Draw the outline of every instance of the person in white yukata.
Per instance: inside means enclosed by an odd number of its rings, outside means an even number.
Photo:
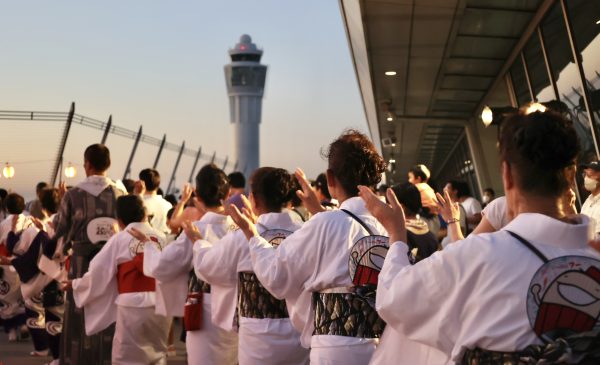
[[[326,211],[316,214],[298,230],[283,241],[277,249],[260,236],[257,227],[237,210],[232,208],[232,215],[249,240],[253,270],[262,285],[276,298],[285,298],[291,311],[294,324],[303,330],[301,339],[303,346],[310,349],[310,364],[369,364],[385,325],[374,310],[373,302],[376,279],[387,248],[386,231],[366,209],[363,201],[357,196],[359,183],[373,188],[380,182],[385,163],[370,140],[362,133],[352,130],[344,133],[330,145],[327,155],[328,160],[327,181],[331,195],[340,202],[340,210]]]
[[[211,296],[211,285],[197,278],[192,269],[193,244],[183,232],[174,242],[167,245],[163,251],[157,250],[147,238],[135,229],[129,231],[146,245],[144,259],[144,273],[156,279],[160,284],[157,290],[157,312],[165,315],[183,317],[186,329],[186,348],[188,356],[188,364],[195,365],[216,364],[233,365],[237,363],[238,333],[226,331],[213,324],[211,306],[218,299]],[[213,164],[208,164],[201,168],[196,177],[196,188],[197,198],[204,206],[206,212],[199,221],[192,222],[206,240],[214,243],[237,227],[226,213],[222,204],[229,192],[229,183],[224,172]],[[183,225],[189,226],[189,222]]]
[[[414,265],[410,265],[407,255],[406,232],[403,212],[392,191],[387,191],[391,206],[383,203],[366,187],[360,188],[368,209],[387,228],[392,243],[379,277],[376,306],[378,312],[390,327],[407,338],[435,348],[446,354],[457,364],[521,364],[529,361],[548,360],[548,355],[562,356],[573,363],[598,363],[598,333],[600,313],[600,254],[587,245],[590,238],[590,219],[582,215],[568,215],[564,197],[575,174],[575,161],[579,148],[578,138],[571,122],[552,112],[535,112],[530,114],[516,114],[504,120],[499,142],[503,182],[508,208],[516,217],[498,232],[470,236]],[[443,207],[457,215],[457,207],[438,197]],[[396,353],[397,359],[402,359],[402,353]],[[438,364],[435,360],[422,364]]]
[[[116,321],[115,332],[112,345],[112,365],[145,365],[149,364],[166,365],[167,336],[169,321],[167,317],[155,314],[155,279],[145,276],[143,270],[144,242],[140,242],[127,231],[133,228],[144,233],[160,251],[164,245],[164,235],[158,230],[151,227],[147,220],[143,201],[136,194],[118,197],[116,204],[118,224],[121,231],[112,236],[101,250],[90,262],[89,270],[80,278],[65,282],[65,288],[72,288],[75,305],[84,309],[86,335],[92,335],[101,331]]]
[[[194,243],[194,266],[197,276],[211,284],[211,294],[213,298],[218,295],[223,299],[213,307],[213,318],[216,324],[229,331],[235,330],[234,317],[239,314],[239,365],[262,364],[287,364],[292,365],[307,364],[309,352],[301,346],[299,332],[293,327],[285,300],[281,300],[272,296],[260,283],[253,271],[247,240],[241,230],[231,232],[214,244],[202,239],[201,234],[195,229],[186,229],[186,233]],[[243,198],[247,212],[254,212],[258,215],[256,223],[261,236],[276,246],[293,232],[300,228],[302,223],[293,212],[284,209],[290,200],[291,194],[296,194],[292,189],[292,177],[286,170],[272,167],[261,167],[254,172],[250,180],[250,200]]]

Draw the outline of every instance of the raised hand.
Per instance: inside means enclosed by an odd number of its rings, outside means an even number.
[[[126,231],[134,237],[134,238],[143,243],[143,242],[147,242],[151,240],[142,232],[135,228],[132,227]]]
[[[252,223],[256,224],[258,218],[256,214],[254,212],[252,208],[252,205],[250,201],[246,196],[242,194],[241,198],[244,206],[241,211],[252,221]]]
[[[249,240],[253,237],[258,236],[258,232],[256,228],[255,224],[252,220],[252,218],[247,215],[239,210],[236,206],[232,204],[229,208],[230,210],[230,215],[233,220],[236,224],[244,233],[247,239]]]
[[[193,190],[190,184],[188,183],[187,183],[182,187],[181,194],[181,201],[184,201],[182,202],[187,203],[191,197],[192,195]]]
[[[35,217],[31,217],[31,220],[35,227],[42,231],[46,230],[44,225],[39,219]]]
[[[320,203],[316,194],[302,169],[296,168],[295,175],[300,185],[302,190],[298,190],[296,193],[297,195],[302,201],[307,210],[313,215],[326,210]]]
[[[192,243],[193,243],[203,238],[202,235],[196,226],[194,225],[189,221],[185,221],[181,224],[185,234]]]
[[[390,242],[391,244],[398,241],[407,242],[407,235],[405,217],[403,210],[395,194],[391,188],[386,191],[386,196],[390,204],[387,204],[379,199],[373,192],[371,189],[365,186],[359,186],[359,196],[365,201],[366,207],[369,211],[385,228],[390,236]]]
[[[458,202],[453,202],[449,195],[447,191],[444,190],[444,197],[440,194],[436,192],[436,203],[438,207],[443,219],[448,223],[460,222],[460,210]]]
[[[63,198],[67,191],[67,189],[66,182],[62,181],[64,182],[60,182],[58,188],[58,192],[60,200]]]

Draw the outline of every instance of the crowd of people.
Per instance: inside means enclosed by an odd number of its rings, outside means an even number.
[[[600,229],[600,162],[579,166],[590,194],[578,215],[573,190],[577,172],[578,140],[572,123],[553,111],[528,113],[518,112],[506,118],[498,137],[504,195],[496,198],[493,189],[482,191],[482,203],[473,196],[466,182],[454,179],[435,192],[428,167],[419,164],[408,170],[407,181],[388,187],[380,183],[387,164],[365,134],[352,130],[342,133],[327,149],[328,170],[311,183],[300,168],[292,173],[278,167],[261,167],[251,174],[248,183],[239,171],[228,175],[214,164],[203,165],[196,176],[195,187],[184,186],[178,199],[160,192],[160,174],[154,169],[141,170],[138,180],[114,181],[109,178],[110,152],[104,145],[93,144],[84,151],[85,180],[72,188],[37,185],[37,199],[27,204],[18,193],[2,194],[0,233],[0,322],[12,342],[27,334],[33,339],[32,356],[52,356],[51,364],[165,364],[174,350],[173,318],[181,319],[188,364],[600,364],[600,243],[595,240]]]

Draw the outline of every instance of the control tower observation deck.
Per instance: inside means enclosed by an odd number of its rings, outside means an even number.
[[[260,64],[263,51],[257,48],[249,35],[243,34],[234,48],[228,51],[232,62],[224,66],[228,94],[230,101],[230,120],[233,125],[234,139],[233,157],[237,162],[237,170],[241,171],[247,176],[260,166],[259,153],[259,126],[261,118],[262,100],[265,84],[267,66]]]

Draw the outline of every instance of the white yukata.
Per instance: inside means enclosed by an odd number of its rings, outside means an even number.
[[[155,314],[155,302],[154,279],[142,276],[143,259],[139,256],[150,243],[143,244],[134,238],[126,231],[134,227],[143,232],[153,240],[152,245],[161,248],[164,244],[164,235],[145,223],[131,223],[122,231],[112,236],[90,263],[89,269],[82,278],[72,280],[73,294],[76,306],[84,308],[86,335],[92,335],[101,331],[116,322],[112,348],[112,364],[166,364],[167,337],[169,322],[167,317]]]
[[[315,309],[312,303],[313,293],[328,292],[337,292],[354,286],[349,270],[351,250],[356,241],[368,235],[362,225],[340,209],[316,214],[298,230],[286,239],[275,249],[261,237],[253,237],[249,242],[253,270],[264,287],[277,298],[286,299],[293,325],[302,332],[301,341],[303,346],[310,349],[310,364],[368,364],[379,341],[375,338],[366,338],[338,335],[313,335],[315,328]],[[349,211],[358,216],[375,234],[388,235],[382,225],[368,212],[362,199],[357,196],[343,202],[340,207]]]
[[[247,239],[240,229],[228,234],[219,241],[213,244],[205,240],[197,241],[194,245],[194,268],[198,277],[211,284],[212,308],[213,323],[228,331],[234,331],[234,317],[238,308],[239,314],[239,365],[262,364],[308,364],[309,351],[301,346],[299,333],[293,326],[287,313],[278,313],[278,307],[286,303],[273,303],[264,297],[257,298],[252,304],[253,309],[261,312],[252,317],[243,315],[240,300],[239,273],[253,273]],[[291,216],[288,210],[281,213],[269,213],[260,215],[256,224],[261,235],[264,231],[282,230],[292,233],[301,227],[302,222]]]
[[[590,235],[589,218],[580,215],[572,217],[579,224],[570,224],[540,214],[522,213],[500,231],[488,234],[472,235],[421,261],[414,265],[410,265],[407,258],[407,245],[402,242],[395,242],[389,251],[380,275],[376,303],[378,312],[388,325],[402,336],[435,348],[450,356],[452,361],[460,363],[466,350],[478,348],[491,351],[512,352],[522,350],[532,344],[542,344],[530,324],[528,296],[534,286],[530,286],[534,275],[543,264],[539,257],[507,231],[512,231],[531,243],[549,259],[569,255],[576,255],[599,259],[600,255],[588,246]],[[389,346],[389,358],[402,359],[401,346],[396,348]],[[440,364],[434,358],[420,364]]]
[[[193,244],[183,232],[174,242],[168,244],[162,252],[155,249],[149,242],[146,246],[144,260],[144,274],[155,278],[161,284],[157,286],[157,311],[165,315],[183,317],[192,265]],[[225,331],[213,324],[211,310],[211,293],[203,293],[203,300],[202,329],[197,331],[186,331],[186,347],[189,365],[220,364],[237,364],[238,333]],[[211,243],[217,241],[235,228],[233,220],[228,216],[211,212],[207,212],[200,220],[193,223],[199,230],[204,238]]]
[[[0,267],[4,268],[1,276],[0,274],[0,319],[9,320],[25,313],[25,308],[23,307],[21,289],[21,282],[15,268],[10,265]],[[8,234],[12,229],[13,214],[9,214],[0,224],[0,256],[4,253],[8,254],[7,241]],[[19,214],[17,220],[15,234],[33,226],[31,218],[23,214]]]

